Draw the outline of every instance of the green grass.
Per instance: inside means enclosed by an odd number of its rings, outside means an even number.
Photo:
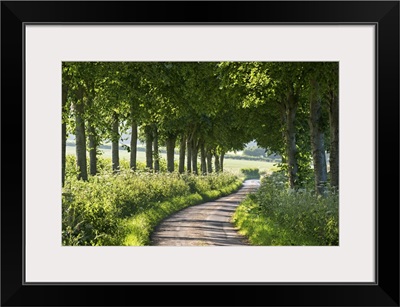
[[[262,184],[256,193],[248,196],[238,207],[233,217],[234,224],[239,228],[239,232],[248,238],[251,244],[257,246],[337,246],[339,243],[339,217],[338,213],[339,207],[339,198],[337,193],[330,193],[325,197],[316,196],[310,191],[303,190],[295,191],[289,190],[285,187],[284,180],[274,174],[274,176],[266,177],[262,180]]]
[[[160,203],[156,206],[154,206],[142,213],[140,213],[125,221],[128,233],[122,245],[131,246],[144,246],[150,244],[150,237],[155,228],[163,219],[176,212],[184,208],[218,198],[232,193],[239,189],[242,183],[240,179],[219,190],[211,190],[205,191],[201,194],[197,193],[189,195],[174,198],[174,199]]]
[[[122,163],[121,171],[117,174],[113,174],[110,168],[111,159],[101,158],[99,162],[100,175],[90,176],[86,182],[76,179],[76,161],[74,155],[67,155],[66,181],[62,193],[62,244],[67,246],[78,245],[107,246],[138,245],[149,245],[151,231],[163,219],[174,212],[188,206],[206,201],[230,194],[241,186],[242,180],[230,173],[215,173],[204,176],[164,172],[158,173],[149,173],[143,168],[133,173],[129,168],[129,162]]]

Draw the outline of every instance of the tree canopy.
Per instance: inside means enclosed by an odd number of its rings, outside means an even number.
[[[273,153],[283,156],[282,166],[287,171],[289,187],[298,189],[310,174],[309,169],[314,168],[314,178],[318,193],[323,194],[328,180],[337,189],[338,180],[338,63],[334,62],[64,62],[62,67],[63,95],[63,141],[70,134],[75,134],[78,175],[80,179],[87,180],[86,152],[89,152],[89,175],[97,175],[96,158],[98,154],[98,146],[110,140],[113,145],[113,168],[117,173],[119,165],[118,148],[122,133],[131,133],[131,144],[124,147],[131,152],[131,169],[136,170],[136,141],[142,136],[146,143],[147,165],[150,170],[159,171],[158,146],[166,146],[168,171],[206,173],[223,170],[223,156],[230,151],[243,150],[247,143],[254,140],[269,153]],[[326,151],[333,154],[329,164],[331,177],[327,178],[327,162],[324,158]],[[180,149],[179,168],[175,170],[174,157],[176,147]],[[63,148],[63,179],[65,168],[65,152]],[[200,158],[200,169],[196,166]]]

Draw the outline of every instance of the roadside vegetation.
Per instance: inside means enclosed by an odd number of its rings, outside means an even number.
[[[244,156],[240,154],[235,154],[231,153],[225,155],[224,164],[224,170],[234,173],[241,177],[241,168],[257,168],[264,173],[271,173],[280,169],[279,165],[281,161],[277,159],[268,161],[266,160],[254,159],[249,156]],[[145,167],[146,163],[146,157],[144,149],[138,146],[138,150],[136,158],[139,167]],[[99,154],[98,159],[108,158],[109,168],[111,168],[111,160],[112,154],[111,149],[98,149]],[[120,150],[119,155],[121,165],[129,166],[130,153],[125,150]],[[167,157],[166,153],[161,151],[159,155],[162,171],[166,171],[166,161]],[[76,148],[70,145],[66,150],[66,154],[75,156]],[[178,169],[178,165],[179,155],[175,154],[175,169]]]
[[[327,190],[325,195],[316,196],[313,187],[300,189],[296,191],[289,188],[286,183],[287,179],[280,171],[265,177],[261,181],[261,186],[257,192],[248,196],[239,206],[233,217],[233,222],[240,230],[239,232],[247,237],[252,245],[269,246],[335,246],[339,245],[339,199],[338,194],[334,191]]]
[[[262,185],[257,193],[249,197],[239,209],[235,221],[255,245],[337,245],[338,225],[337,221],[339,182],[339,121],[338,62],[257,62],[62,62],[62,151],[61,155],[62,238],[63,245],[147,245],[151,231],[164,217],[184,207],[218,197],[236,190],[244,179],[262,178]],[[70,136],[73,136],[74,144],[70,146]],[[275,176],[278,172],[282,175],[278,181]]]
[[[87,181],[78,180],[73,174],[76,170],[74,156],[68,156],[67,172],[69,176],[64,187],[62,197],[62,239],[63,245],[145,245],[149,244],[149,237],[155,226],[165,217],[185,207],[227,195],[235,191],[241,186],[242,180],[227,172],[214,174],[206,176],[197,176],[193,174],[184,174],[164,172],[158,173],[149,172],[145,167],[140,167],[136,172],[132,172],[127,164],[116,174],[105,165],[110,165],[108,158],[101,159],[100,165],[104,166],[99,175],[89,177]]]

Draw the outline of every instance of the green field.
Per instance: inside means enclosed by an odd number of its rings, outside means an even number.
[[[270,173],[277,170],[276,163],[270,162],[261,161],[243,160],[232,159],[226,158],[224,161],[224,171],[230,171],[235,173],[239,173],[241,168],[258,168],[262,172]],[[124,159],[129,160],[130,154],[125,150],[119,150],[120,159]],[[141,162],[145,162],[145,152],[141,151],[137,151],[137,160]],[[102,149],[103,156],[109,158],[111,157],[111,149]],[[75,155],[75,146],[67,146],[67,154]],[[162,158],[166,159],[166,153],[160,153]],[[179,157],[178,155],[175,155],[175,161],[178,161]]]

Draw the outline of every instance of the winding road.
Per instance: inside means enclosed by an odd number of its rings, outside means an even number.
[[[246,239],[238,233],[231,221],[232,216],[236,208],[246,195],[258,189],[260,184],[259,180],[246,180],[241,189],[234,193],[216,200],[186,208],[170,216],[157,226],[151,237],[151,245],[156,246],[221,246],[244,245],[249,245]]]

